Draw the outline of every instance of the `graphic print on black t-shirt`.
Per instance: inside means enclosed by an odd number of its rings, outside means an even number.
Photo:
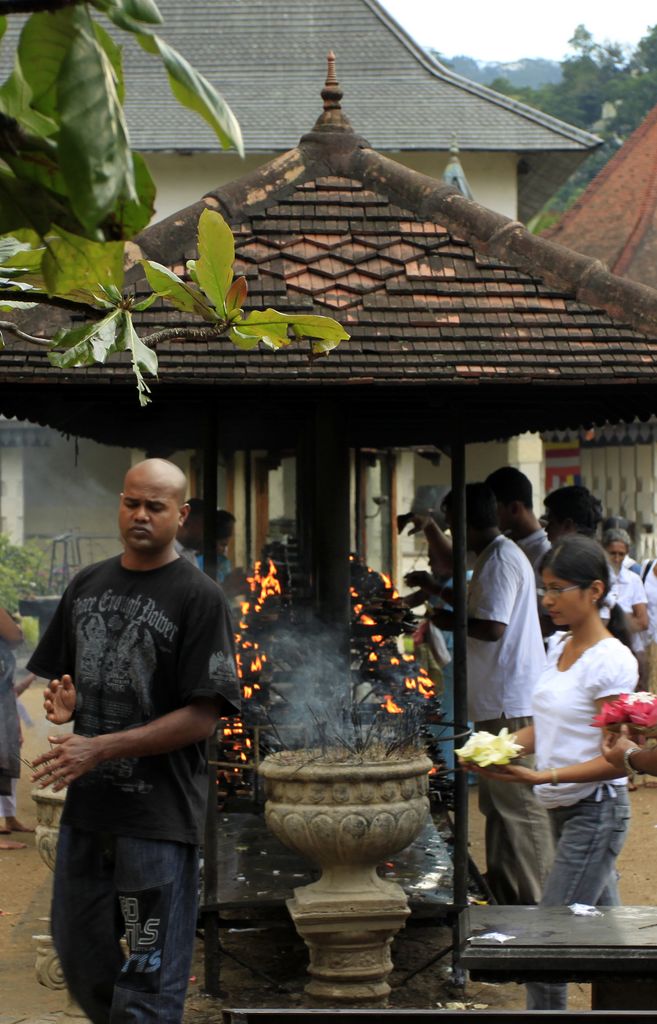
[[[180,559],[149,572],[124,570],[118,557],[81,571],[70,584],[51,623],[29,662],[36,673],[56,679],[66,672],[72,676],[76,688],[75,733],[87,736],[121,732],[143,725],[179,709],[195,699],[221,697],[239,707],[239,694],[233,650],[233,631],[226,603],[218,587],[195,567]],[[71,784],[62,820],[66,824],[139,836],[169,838],[186,842],[197,842],[206,790],[205,743],[195,743],[167,754],[106,761]]]
[[[146,723],[153,717],[154,707],[152,692],[153,682],[158,660],[158,650],[169,655],[179,630],[155,599],[139,594],[134,596],[118,595],[109,587],[97,597],[76,598],[72,605],[73,625],[76,653],[76,679],[84,680],[84,688],[80,693],[76,708],[76,731],[86,735],[96,735],[100,732],[115,732]],[[134,760],[123,760],[102,765],[102,776],[124,789],[129,789]],[[141,792],[147,791],[142,781]]]

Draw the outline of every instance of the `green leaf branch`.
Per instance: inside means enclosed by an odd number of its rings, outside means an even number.
[[[244,277],[234,278],[235,247],[232,231],[218,212],[205,209],[198,222],[198,259],[187,261],[188,280],[182,278],[167,267],[144,258],[141,262],[151,293],[139,301],[125,290],[121,243],[100,243],[57,229],[41,239],[35,231],[25,231],[16,236],[0,237],[0,310],[44,302],[59,303],[82,314],[87,322],[58,332],[52,339],[37,338],[12,321],[0,321],[0,328],[26,342],[46,348],[51,365],[63,369],[106,363],[111,357],[126,354],[130,358],[141,406],[150,402],[150,390],[144,375],[158,376],[157,346],[173,340],[210,341],[226,336],[241,350],[253,350],[260,345],[276,351],[299,339],[309,339],[311,359],[325,355],[350,336],[336,320],[322,316],[282,313],[272,309],[243,311],[249,288]],[[133,318],[146,310],[159,298],[183,314],[201,321],[200,325],[167,326],[141,337]]]
[[[147,225],[153,214],[155,188],[144,159],[131,150],[123,108],[126,86],[123,73],[121,48],[97,18],[100,14],[115,27],[134,36],[145,51],[161,62],[176,100],[203,118],[212,128],[222,146],[244,153],[240,128],[225,99],[189,62],[154,32],[163,19],[154,0],[59,0],[22,2],[7,0],[0,5],[0,36],[6,25],[6,14],[31,12],[21,31],[12,73],[0,87],[0,235],[28,228],[44,239],[55,227],[98,243],[120,241],[131,237]]]

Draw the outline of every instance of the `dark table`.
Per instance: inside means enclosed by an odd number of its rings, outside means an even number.
[[[478,981],[569,981],[592,983],[592,1009],[657,1010],[657,907],[601,907],[601,917],[576,916],[568,907],[551,908],[495,906],[473,906],[462,912],[459,921],[462,966]],[[491,932],[509,936],[505,942],[483,937]]]
[[[221,927],[239,927],[259,921],[289,920],[285,902],[292,897],[294,888],[308,884],[319,877],[319,871],[303,858],[285,847],[269,832],[262,815],[243,813],[224,813],[218,817],[219,836],[218,840],[219,902],[216,906],[204,905],[203,909],[218,911]],[[444,917],[446,909],[452,906],[452,860],[444,836],[430,818],[422,832],[412,845],[381,867],[380,872],[387,879],[398,882],[407,894],[412,914],[417,918]]]

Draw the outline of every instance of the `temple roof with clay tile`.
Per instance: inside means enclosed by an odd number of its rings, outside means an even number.
[[[554,226],[542,233],[544,237],[601,260],[613,273],[653,287],[657,284],[657,105],[588,186],[577,201]]]
[[[563,425],[628,417],[628,385],[632,385],[633,416],[653,412],[653,383],[657,369],[657,292],[610,274],[599,262],[529,233],[520,223],[488,210],[448,185],[413,171],[375,151],[353,128],[341,108],[342,93],[331,67],[323,93],[324,113],[295,148],[144,231],[132,246],[133,258],[143,255],[183,274],[185,260],[196,256],[197,219],[205,208],[219,209],[236,234],[236,273],[245,275],[250,290],[246,308],[274,307],[282,312],[330,314],[340,321],[352,336],[324,359],[309,361],[307,347],[293,342],[285,350],[238,351],[227,338],[197,341],[184,333],[199,323],[159,302],[135,317],[142,335],[167,326],[179,327],[181,337],[158,346],[160,373],[153,398],[157,410],[175,388],[209,389],[225,396],[225,408],[244,401],[249,389],[277,388],[301,401],[320,394],[340,394],[362,424],[367,420],[367,405],[389,394],[390,409],[402,410],[417,400],[417,387],[436,388],[431,416],[436,423],[436,398],[446,420],[462,412],[475,437],[505,436],[525,429],[544,430],[559,419]],[[44,354],[17,342],[0,353],[0,376],[5,382],[49,384],[72,393],[94,386],[118,399],[120,386],[132,386],[129,363],[64,372],[50,367]],[[53,322],[34,312],[29,329],[52,336]],[[148,291],[140,266],[135,264],[128,278],[138,294]],[[118,429],[113,408],[111,430]],[[380,416],[371,431],[381,431]]]

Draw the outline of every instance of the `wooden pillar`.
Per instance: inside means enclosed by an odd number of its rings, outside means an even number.
[[[318,404],[315,416],[314,459],[314,508],[312,534],[312,553],[315,605],[316,612],[323,622],[338,627],[347,637],[350,609],[349,541],[350,531],[349,502],[349,450],[344,429],[344,417],[334,403],[323,401]]]
[[[218,866],[218,821],[216,803],[217,769],[212,763],[208,767],[208,798],[204,839],[204,882],[202,920],[204,932],[204,973],[205,989],[210,995],[220,996],[220,968]],[[217,421],[216,414],[208,410],[206,425],[206,432],[203,456],[203,539],[204,571],[212,580],[216,579],[217,559],[215,529],[215,515],[217,504],[217,470],[218,456]],[[217,761],[218,757],[216,734],[208,744],[210,761]]]
[[[454,593],[454,643],[453,660],[455,733],[462,732],[466,728],[468,718],[467,703],[467,585],[466,581],[467,557],[465,496],[465,445],[461,437],[453,439],[451,459],[453,569]],[[454,905],[461,910],[467,906],[468,863],[468,795],[467,774],[457,770],[455,774],[454,791],[455,808],[454,813],[455,834],[454,839]]]

